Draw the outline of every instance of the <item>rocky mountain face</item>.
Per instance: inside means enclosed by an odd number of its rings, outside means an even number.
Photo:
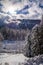
[[[33,25],[34,27],[37,23],[38,24],[42,21],[39,19],[34,19],[36,20],[32,19],[16,19],[16,20],[12,18],[13,19],[11,19],[7,17],[4,19],[5,18],[0,19],[0,27],[5,26],[10,27],[8,28],[19,29],[28,29],[26,28],[31,29],[33,28]],[[5,19],[6,19],[6,20],[5,21]],[[10,19],[10,20],[9,21],[9,19]]]
[[[10,23],[8,24],[7,23],[5,24],[5,23],[3,23],[3,21],[0,20],[2,22],[0,25],[0,32],[4,39],[4,40],[25,40],[25,37],[27,34],[29,30],[29,28],[31,30],[33,26],[35,26],[35,25],[40,23],[40,20],[29,20],[29,19],[23,19],[23,20],[18,19],[17,22],[15,22],[16,20],[13,19],[12,21],[14,21],[13,23]],[[18,21],[20,21],[21,23],[17,24]],[[34,22],[35,21],[35,22]],[[14,22],[15,22],[15,23]],[[2,23],[3,23],[3,24]],[[2,25],[1,25],[2,24]],[[28,29],[28,30],[27,30]]]
[[[25,53],[24,54],[29,57],[35,56],[41,54],[43,54],[43,25],[39,24],[41,25],[38,25],[34,26],[29,36],[28,37],[27,43],[25,47]]]

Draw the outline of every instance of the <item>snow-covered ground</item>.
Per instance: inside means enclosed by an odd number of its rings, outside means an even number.
[[[43,55],[36,56],[32,58],[28,58],[26,57],[22,54],[11,54],[3,53],[1,54],[0,55],[0,65],[43,65]]]
[[[15,65],[24,64],[28,58],[26,57],[22,54],[4,54],[0,55],[0,65],[2,62],[2,65],[6,64],[4,63],[9,63],[9,65]]]

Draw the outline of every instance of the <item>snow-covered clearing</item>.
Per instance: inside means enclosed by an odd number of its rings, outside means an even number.
[[[2,65],[4,65],[6,62],[10,64],[8,65],[15,65],[24,64],[26,61],[27,60],[29,59],[22,54],[3,54],[1,55],[0,56],[0,65],[2,62]]]
[[[43,55],[39,55],[34,57],[28,58],[26,57],[22,54],[11,54],[3,53],[1,54],[0,55],[0,65],[43,65]]]

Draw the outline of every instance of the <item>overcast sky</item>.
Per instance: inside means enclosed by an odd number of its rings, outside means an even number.
[[[3,16],[8,16],[12,18],[12,17],[19,18],[20,19],[21,18],[22,19],[22,18],[25,18],[25,19],[31,19],[32,18],[32,19],[40,19],[41,18],[41,14],[42,14],[42,8],[43,8],[43,0],[0,0],[0,18],[2,18]],[[42,1],[40,2],[40,1]],[[39,4],[40,3],[40,4]]]

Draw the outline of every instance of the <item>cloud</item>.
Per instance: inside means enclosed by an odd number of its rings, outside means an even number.
[[[35,19],[36,17],[36,19],[41,17],[41,12],[42,12],[41,8],[43,7],[43,3],[42,5],[43,0],[29,0],[1,0],[0,5],[0,13],[1,15],[0,14],[0,18],[2,14],[4,16],[8,16],[13,18],[13,17],[22,19],[25,18],[26,19],[31,18]],[[41,1],[41,2],[42,3],[39,2]],[[40,5],[38,4],[40,3]]]
[[[22,8],[23,5],[21,5],[23,4],[18,2],[21,0],[2,0],[1,2],[3,5],[2,11],[11,13],[8,11],[13,10],[14,13],[16,9],[17,10],[18,8],[18,10]],[[14,3],[16,1],[19,3]],[[13,3],[13,1],[14,1],[14,2]]]
[[[27,4],[25,7],[20,10],[17,11],[17,14],[24,14],[25,15],[29,13],[28,10],[29,6]]]

